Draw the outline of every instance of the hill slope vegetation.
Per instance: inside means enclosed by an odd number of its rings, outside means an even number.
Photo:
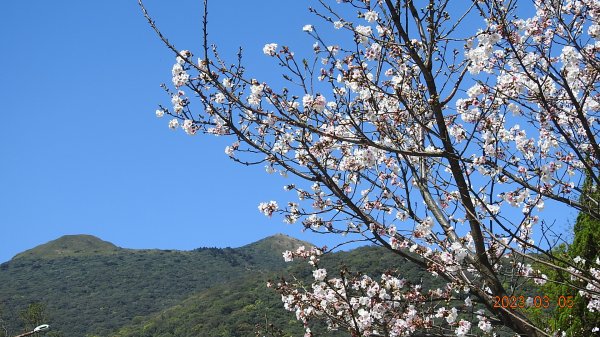
[[[71,236],[63,237],[20,254],[0,266],[0,292],[2,319],[9,331],[17,333],[24,329],[19,324],[19,311],[33,303],[44,303],[54,331],[65,336],[165,337],[216,336],[253,336],[254,332],[272,324],[289,336],[301,335],[302,328],[292,313],[284,310],[279,295],[266,287],[266,281],[284,275],[309,280],[312,272],[305,263],[284,263],[281,251],[311,244],[283,235],[276,235],[239,248],[201,248],[190,251],[124,249],[91,236]],[[326,254],[322,260],[322,265],[334,270],[343,265],[375,275],[389,269],[401,269],[412,281],[419,282],[428,277],[406,262],[399,261],[396,255],[375,247],[362,247],[349,252]],[[342,336],[340,332],[328,332],[326,336]],[[315,332],[324,329],[317,326]]]

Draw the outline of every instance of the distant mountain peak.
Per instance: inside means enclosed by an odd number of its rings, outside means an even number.
[[[68,256],[85,256],[112,253],[118,251],[120,248],[110,242],[104,241],[94,236],[90,235],[78,234],[80,235],[65,235],[57,239],[38,246],[18,254],[13,258],[54,258]]]
[[[246,249],[256,249],[275,252],[280,253],[287,250],[295,250],[301,246],[305,246],[307,248],[315,246],[308,242],[300,240],[285,234],[279,233],[239,248]]]

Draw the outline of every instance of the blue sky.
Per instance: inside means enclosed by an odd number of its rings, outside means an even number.
[[[282,189],[286,179],[267,175],[262,167],[246,168],[233,163],[223,152],[229,140],[207,136],[192,137],[168,130],[167,119],[157,119],[153,114],[159,102],[168,105],[169,99],[158,85],[169,80],[174,58],[151,31],[134,0],[74,1],[4,1],[0,6],[0,33],[2,40],[0,59],[0,227],[0,263],[20,252],[67,234],[91,234],[126,248],[194,249],[201,246],[234,247],[249,243],[271,234],[282,232],[320,244],[332,243],[322,236],[302,232],[299,225],[286,225],[278,219],[269,220],[257,211],[258,202],[274,199],[281,203],[289,199]],[[222,52],[232,54],[239,45],[245,48],[246,64],[264,79],[275,76],[278,67],[261,52],[264,43],[275,42],[309,49],[313,41],[300,30],[304,24],[317,21],[307,11],[310,2],[286,0],[284,9],[281,1],[212,1],[210,19],[212,41],[218,41]],[[174,1],[146,0],[146,5],[165,34],[181,49],[198,49],[201,43],[200,4],[198,0]]]

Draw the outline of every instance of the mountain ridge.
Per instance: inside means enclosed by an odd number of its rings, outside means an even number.
[[[259,325],[274,325],[285,330],[287,336],[297,336],[304,330],[291,313],[283,308],[280,295],[265,286],[267,281],[287,277],[310,282],[313,276],[310,267],[303,261],[285,263],[281,252],[304,246],[308,248],[313,244],[282,234],[277,234],[237,248],[200,248],[189,251],[146,249],[141,250],[121,248],[91,236],[79,235],[63,237],[31,249],[28,253],[0,265],[0,326],[4,323],[9,332],[25,331],[18,313],[33,303],[40,303],[46,308],[48,315],[44,323],[52,324],[54,336],[117,337],[174,337],[207,336],[239,337],[252,335]],[[396,255],[380,247],[367,246],[347,251],[324,254],[319,265],[332,271],[342,268],[352,271],[364,271],[376,275],[392,268],[399,268],[416,279],[426,279],[426,275],[420,273],[409,264],[399,261]]]
[[[74,235],[64,235],[58,238],[24,251],[15,255],[12,259],[31,258],[52,258],[70,256],[82,256],[96,254],[109,254],[123,249],[111,243],[103,240],[95,236],[86,234],[76,234]]]
[[[273,250],[268,247],[276,247],[294,249],[305,242],[282,235],[275,235],[239,248],[214,248],[206,247],[188,251],[148,249],[125,249],[90,235],[70,235],[61,237],[18,254],[16,258],[0,265],[0,317],[0,324],[7,322],[10,331],[19,331],[19,311],[33,303],[43,303],[49,313],[56,313],[50,317],[52,325],[67,336],[108,335],[116,329],[130,323],[134,317],[144,317],[172,307],[193,294],[230,281],[250,277],[264,277],[273,272],[278,273],[287,267],[279,249]]]
[[[83,256],[112,254],[118,252],[127,251],[150,252],[148,251],[162,252],[160,251],[169,252],[175,251],[182,252],[188,252],[206,249],[209,247],[201,247],[190,250],[164,249],[144,248],[139,249],[123,248],[90,234],[68,234],[26,250],[15,255],[10,261],[17,259],[28,258],[51,259],[72,256]],[[250,253],[256,253],[260,251],[267,251],[271,252],[275,250],[282,252],[286,250],[294,250],[300,246],[313,247],[314,245],[310,243],[282,233],[277,233],[256,241],[231,249],[236,249]]]

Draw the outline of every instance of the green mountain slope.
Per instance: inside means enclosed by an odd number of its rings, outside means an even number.
[[[302,336],[303,332],[293,313],[284,310],[279,294],[266,287],[266,281],[284,276],[310,281],[313,273],[306,262],[284,263],[281,252],[312,244],[279,234],[236,249],[201,248],[190,251],[140,250],[122,249],[96,238],[85,236],[70,236],[61,238],[18,255],[13,260],[0,265],[0,322],[5,322],[10,332],[20,333],[19,311],[36,302],[45,303],[50,325],[64,336],[143,337],[254,336],[255,331],[271,324],[283,330],[287,336]],[[389,269],[400,269],[409,281],[419,283],[432,280],[427,274],[383,248],[364,247],[349,251],[322,255],[321,266],[329,269],[331,278],[341,266],[376,276]],[[313,326],[312,330],[330,337],[344,336],[343,332],[326,332],[322,326]]]
[[[115,337],[142,337],[159,336],[164,337],[187,336],[253,336],[257,329],[256,324],[266,323],[271,324],[284,325],[289,329],[294,331],[296,336],[302,335],[302,326],[294,320],[294,314],[284,310],[278,295],[266,287],[266,283],[261,277],[251,276],[215,286],[194,295],[181,303],[162,312],[143,319],[138,319],[137,323],[125,327],[116,333],[109,335]]]
[[[254,336],[258,328],[262,330],[271,324],[284,332],[285,336],[303,336],[305,331],[295,317],[295,313],[284,310],[280,296],[266,286],[266,279],[276,279],[280,276],[293,277],[310,282],[312,274],[306,262],[290,263],[285,271],[275,272],[261,276],[250,276],[234,280],[228,283],[213,287],[193,295],[181,303],[162,312],[143,319],[139,318],[137,323],[122,328],[110,337],[199,337],[204,336],[237,337]],[[321,265],[333,273],[344,265],[351,271],[360,271],[376,276],[390,269],[401,269],[409,281],[419,283],[423,280],[427,286],[432,286],[431,277],[408,262],[400,262],[398,256],[382,248],[374,247],[362,247],[351,251],[327,254],[321,258]],[[317,325],[310,327],[316,336],[339,337],[349,335],[344,331],[327,331],[325,327]]]
[[[277,246],[281,236],[274,236],[254,245],[249,245],[242,249],[232,249],[202,248],[191,251],[134,250],[123,249],[89,236],[69,236],[50,242],[18,255],[12,260],[0,265],[0,301],[9,330],[15,332],[19,330],[18,312],[34,301],[45,303],[54,328],[63,332],[65,336],[84,336],[88,334],[106,334],[132,321],[135,316],[146,316],[173,306],[193,294],[237,278],[279,270],[285,267],[280,252],[259,248],[266,245]],[[305,243],[289,239],[286,244],[291,250]]]

